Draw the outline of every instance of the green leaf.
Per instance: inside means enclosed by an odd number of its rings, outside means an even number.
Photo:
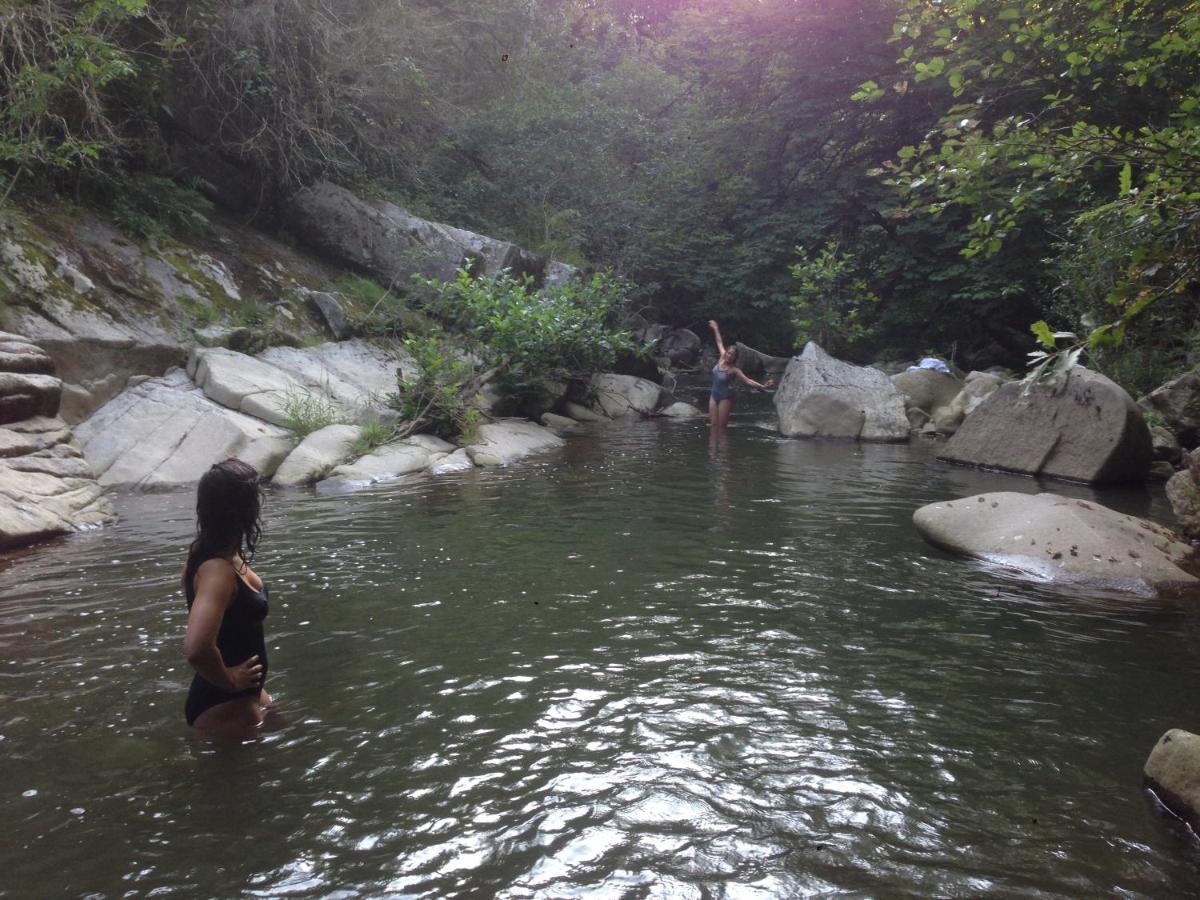
[[[1120,196],[1128,196],[1132,191],[1132,165],[1127,161],[1121,169],[1119,178]]]
[[[1041,345],[1048,350],[1054,350],[1056,346],[1056,341],[1053,330],[1050,327],[1044,320],[1040,320],[1031,326],[1031,330]]]

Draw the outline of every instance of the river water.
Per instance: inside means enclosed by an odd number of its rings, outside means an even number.
[[[287,720],[252,744],[218,747],[191,737],[181,715],[189,670],[180,653],[186,614],[177,579],[192,525],[192,494],[121,498],[116,527],[47,544],[0,560],[0,889],[6,896],[665,897],[1194,895],[1200,888],[1200,846],[1140,789],[1141,764],[1164,729],[1195,726],[1200,617],[1177,607],[1035,586],[928,548],[910,525],[912,510],[927,502],[989,490],[1037,491],[1035,480],[940,465],[931,445],[887,446],[779,439],[766,406],[742,405],[724,442],[711,442],[706,423],[639,422],[572,439],[564,452],[507,469],[399,483],[346,497],[272,492],[257,569],[271,585],[270,684]],[[1168,515],[1160,494],[1042,485],[1141,514]]]

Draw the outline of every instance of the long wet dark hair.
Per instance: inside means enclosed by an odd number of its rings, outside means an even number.
[[[213,465],[200,480],[197,492],[197,536],[190,546],[183,578],[185,590],[201,564],[212,557],[225,558],[236,554],[247,563],[253,559],[262,532],[261,521],[262,492],[258,472],[250,465],[234,457]]]

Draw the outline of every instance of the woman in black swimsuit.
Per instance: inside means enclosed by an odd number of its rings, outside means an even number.
[[[197,500],[197,536],[190,546],[182,582],[189,610],[183,653],[195,671],[184,709],[188,724],[211,734],[241,738],[250,735],[263,721],[264,711],[273,705],[264,687],[268,670],[263,625],[268,609],[267,587],[249,566],[261,534],[261,490],[256,469],[238,459],[230,459],[211,467],[199,482]]]
[[[726,428],[732,410],[734,378],[754,388],[766,390],[774,386],[774,379],[769,379],[766,384],[761,384],[749,378],[736,366],[738,351],[736,346],[726,348],[723,342],[717,322],[710,319],[708,323],[714,334],[720,358],[712,371],[712,383],[710,391],[709,406],[710,427]]]

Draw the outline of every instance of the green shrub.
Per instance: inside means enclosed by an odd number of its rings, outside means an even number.
[[[361,457],[388,443],[396,437],[396,430],[393,426],[377,421],[370,421],[361,426],[360,434],[351,447],[350,453],[353,458]]]
[[[267,318],[268,310],[264,304],[254,299],[247,299],[240,304],[237,313],[237,319],[240,324],[250,327],[262,325]]]
[[[320,429],[343,421],[342,414],[326,393],[320,394],[301,389],[292,389],[285,393],[282,405],[282,412],[285,420],[284,425],[299,440]]]

